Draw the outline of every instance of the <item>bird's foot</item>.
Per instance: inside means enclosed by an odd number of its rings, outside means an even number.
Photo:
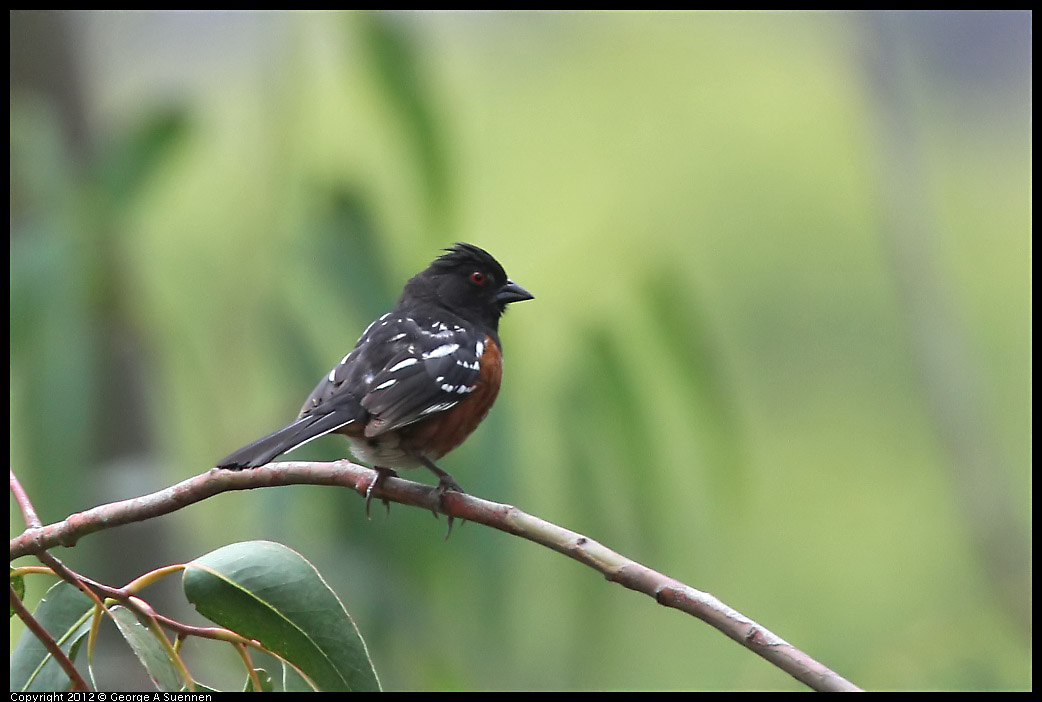
[[[371,501],[375,489],[388,477],[398,477],[397,471],[390,469],[374,466],[374,470],[378,473],[366,489],[365,498],[365,512],[367,519],[371,519],[370,508]],[[390,502],[385,498],[380,498],[389,514],[390,510]]]

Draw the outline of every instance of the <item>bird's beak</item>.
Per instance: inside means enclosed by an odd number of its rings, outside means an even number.
[[[496,295],[496,302],[501,305],[505,305],[509,303],[534,299],[534,296],[517,284],[510,280],[505,284]]]

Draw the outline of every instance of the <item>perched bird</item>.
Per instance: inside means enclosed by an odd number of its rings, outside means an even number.
[[[472,244],[458,243],[407,282],[395,307],[368,326],[354,347],[319,383],[307,399],[294,422],[238,450],[218,462],[216,468],[237,470],[257,467],[316,438],[332,432],[347,436],[353,455],[378,471],[366,494],[367,515],[374,487],[397,470],[425,466],[439,478],[438,499],[448,490],[463,491],[455,480],[434,463],[463,442],[484,419],[497,397],[502,377],[502,351],[497,326],[508,304],[534,298],[529,292],[508,278],[502,266],[488,253]]]

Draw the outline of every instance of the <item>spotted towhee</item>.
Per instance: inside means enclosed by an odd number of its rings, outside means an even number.
[[[333,431],[347,436],[354,456],[370,465],[379,473],[367,491],[366,510],[376,484],[397,470],[425,466],[439,477],[439,497],[448,489],[463,492],[454,479],[433,463],[462,443],[486,416],[497,396],[502,378],[502,352],[497,327],[507,305],[534,297],[508,278],[502,266],[485,250],[460,242],[407,282],[396,307],[370,324],[353,348],[316,386],[293,423],[240,449],[220,461],[216,467],[236,470],[262,466],[280,455]]]

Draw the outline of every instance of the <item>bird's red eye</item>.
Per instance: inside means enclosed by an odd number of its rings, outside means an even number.
[[[475,271],[470,274],[469,281],[475,285],[480,286],[484,285],[487,279],[486,274],[480,271]]]

